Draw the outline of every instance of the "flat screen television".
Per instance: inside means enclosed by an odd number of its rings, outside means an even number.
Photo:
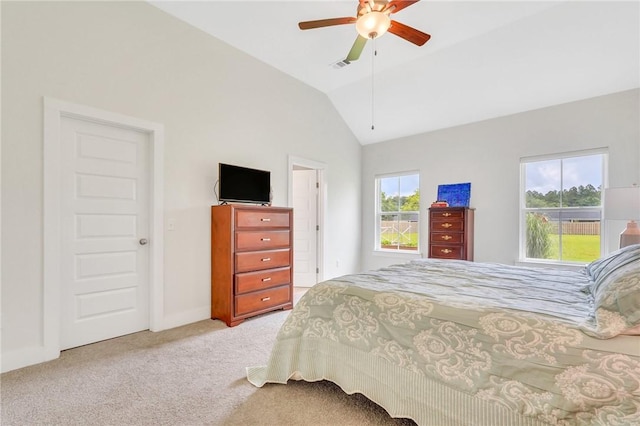
[[[219,164],[219,203],[234,202],[264,204],[270,203],[270,195],[271,191],[270,178],[270,172],[261,170],[220,163]]]

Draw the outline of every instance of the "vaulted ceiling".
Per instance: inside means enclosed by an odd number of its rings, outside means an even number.
[[[373,143],[606,94],[640,87],[640,3],[636,1],[445,1],[423,0],[392,15],[393,19],[430,34],[432,38],[421,48],[389,33],[367,43],[360,59],[340,68],[334,65],[345,58],[357,35],[354,24],[301,31],[296,24],[301,21],[356,15],[358,0],[292,1],[236,1],[151,1],[153,5],[325,93],[362,144]]]

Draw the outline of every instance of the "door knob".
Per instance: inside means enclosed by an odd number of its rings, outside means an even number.
[[[142,245],[146,245],[148,242],[148,240],[144,238],[143,238],[139,240],[139,244]]]

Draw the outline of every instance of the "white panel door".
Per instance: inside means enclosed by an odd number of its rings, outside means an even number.
[[[149,267],[147,239],[149,235],[149,135],[143,132],[63,116],[61,123],[61,188],[61,313],[61,350],[142,330],[149,329]]]
[[[310,287],[317,283],[317,186],[317,170],[293,170],[293,178],[294,238],[294,286]]]

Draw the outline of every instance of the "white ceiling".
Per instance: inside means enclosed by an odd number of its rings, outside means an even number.
[[[357,0],[292,1],[237,1],[151,1],[155,6],[327,94],[337,110],[362,144],[373,143],[624,90],[640,87],[640,1],[449,1],[423,0],[393,15],[393,19],[428,33],[433,37],[424,46],[418,47],[390,33],[384,35],[375,41],[377,56],[373,60],[372,49],[373,42],[369,41],[359,60],[339,69],[332,65],[345,58],[357,35],[354,24],[300,31],[296,23],[303,21],[356,15]]]

